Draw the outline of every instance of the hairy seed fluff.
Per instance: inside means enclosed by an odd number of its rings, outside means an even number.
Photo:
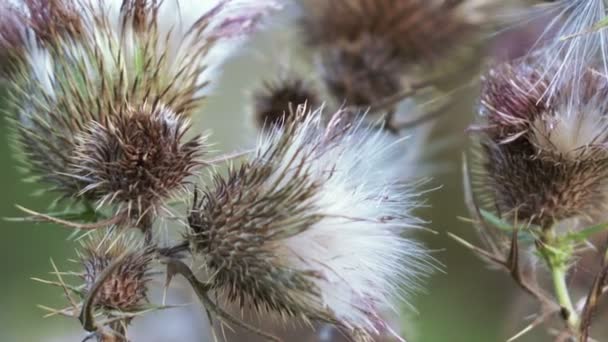
[[[258,145],[256,155],[239,167],[231,169],[227,176],[216,176],[214,187],[205,190],[200,201],[195,198],[189,222],[191,230],[189,238],[194,253],[202,258],[204,267],[208,269],[213,287],[225,295],[229,301],[262,312],[268,311],[309,321],[323,321],[335,324],[353,335],[368,337],[389,328],[381,314],[387,307],[391,309],[403,290],[414,290],[420,278],[432,269],[427,252],[418,242],[402,236],[417,220],[410,213],[418,204],[418,196],[411,187],[393,180],[394,173],[382,167],[395,161],[391,145],[386,145],[386,133],[365,128],[359,121],[353,125],[340,123],[340,113],[335,115],[327,128],[323,128],[320,111],[309,113],[301,106],[294,119],[262,138]]]
[[[580,86],[584,86],[584,79],[589,65],[594,65],[604,74],[608,74],[608,32],[604,29],[598,29],[596,25],[606,20],[608,7],[604,0],[560,0],[547,5],[542,8],[541,13],[550,16],[543,37],[531,53],[538,56],[537,66],[543,74],[550,75],[549,81],[550,85],[546,91],[545,96],[550,98],[558,95],[559,89],[574,83]]]

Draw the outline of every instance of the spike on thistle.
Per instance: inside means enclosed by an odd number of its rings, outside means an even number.
[[[494,67],[484,79],[480,111],[485,127],[480,138],[482,149],[478,181],[488,197],[488,201],[506,215],[544,226],[550,226],[556,221],[575,217],[590,218],[601,214],[604,210],[608,155],[605,145],[608,140],[608,123],[604,116],[606,105],[605,99],[608,94],[608,81],[593,69],[588,70],[581,85],[576,80],[556,90],[555,96],[549,100],[543,97],[552,75],[543,75],[541,71],[525,60]]]
[[[300,107],[293,119],[264,138],[258,146],[256,156],[237,168],[231,169],[226,177],[217,175],[214,186],[205,190],[200,200],[195,197],[189,218],[191,251],[203,259],[203,265],[212,276],[208,283],[231,301],[260,313],[267,312],[312,321],[330,322],[353,336],[369,337],[390,330],[381,315],[403,288],[414,289],[418,279],[433,268],[425,249],[418,243],[402,237],[402,233],[418,221],[410,215],[417,202],[417,196],[408,187],[393,182],[380,166],[394,162],[393,156],[386,147],[385,132],[372,130],[359,123],[339,125],[339,114],[333,117],[328,128],[322,128],[320,111],[306,113],[307,109]]]

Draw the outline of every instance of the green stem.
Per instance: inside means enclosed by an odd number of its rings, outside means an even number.
[[[571,298],[567,283],[567,276],[568,264],[572,255],[572,251],[571,246],[565,246],[559,243],[559,239],[554,228],[543,229],[542,242],[537,246],[540,246],[540,251],[551,271],[554,290],[556,298],[562,310],[562,315],[567,324],[571,332],[575,333],[579,331],[580,322],[580,318]]]
[[[563,310],[565,318],[569,327],[573,331],[578,331],[580,320],[580,318],[574,306],[568,290],[568,287],[566,281],[566,268],[558,266],[559,267],[553,267],[556,265],[551,265],[553,285],[554,286],[555,294],[559,304]]]

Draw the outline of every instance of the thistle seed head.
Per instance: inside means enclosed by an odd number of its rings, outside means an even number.
[[[481,137],[482,154],[479,183],[487,195],[491,205],[498,208],[503,214],[544,226],[563,219],[578,217],[589,218],[605,212],[608,169],[607,131],[608,125],[605,115],[607,107],[608,83],[604,77],[593,70],[588,70],[581,87],[573,82],[560,88],[550,100],[544,96],[553,75],[545,75],[523,60],[512,65],[503,65],[493,69],[484,80],[480,112],[486,126]]]
[[[214,187],[205,190],[200,201],[195,198],[189,218],[191,249],[203,262],[211,275],[210,283],[231,301],[261,312],[267,311],[310,321],[323,321],[335,324],[355,335],[371,336],[387,328],[380,313],[403,288],[415,288],[417,279],[430,270],[427,253],[418,243],[401,236],[416,220],[409,215],[418,202],[412,189],[398,184],[379,166],[392,162],[393,155],[385,145],[385,132],[371,130],[359,122],[343,125],[338,124],[340,113],[333,117],[328,128],[323,128],[320,112],[303,113],[307,110],[300,107],[293,120],[263,138],[254,157],[238,168],[230,169],[228,176],[217,176]]]
[[[203,153],[200,138],[185,140],[189,117],[201,109],[215,70],[224,62],[230,49],[253,29],[270,5],[245,0],[200,2],[196,1],[85,1],[77,3],[82,22],[80,34],[73,37],[53,36],[53,44],[35,45],[28,48],[22,62],[24,70],[11,76],[9,83],[10,98],[9,109],[14,112],[15,134],[31,175],[50,185],[65,198],[83,198],[96,200],[99,204],[114,203],[135,219],[155,208],[159,201],[180,187],[198,163],[197,158]],[[69,1],[61,4],[68,9],[73,3]]]
[[[72,165],[70,171],[74,178],[80,181],[81,195],[104,204],[118,204],[120,209],[127,212],[127,216],[136,219],[146,215],[156,216],[156,206],[177,190],[186,185],[186,181],[201,163],[200,159],[204,144],[199,136],[186,140],[184,136],[189,128],[188,120],[175,114],[168,108],[145,105],[138,108],[126,108],[103,122],[92,121],[76,139]]]
[[[317,107],[319,102],[319,95],[309,82],[295,75],[288,75],[276,81],[266,81],[261,88],[256,90],[253,95],[255,120],[258,128],[271,129],[282,125],[287,120],[289,116],[294,114],[300,105],[305,105],[308,107]]]
[[[337,101],[367,106],[398,93],[403,88],[402,81],[409,68],[419,65],[426,65],[444,56],[447,52],[463,34],[470,31],[472,25],[459,15],[459,7],[440,1],[410,0],[347,0],[329,1],[309,0],[304,2],[304,14],[301,21],[302,30],[308,44],[319,51],[318,55],[321,72],[329,90]]]
[[[151,270],[154,259],[154,250],[144,244],[142,240],[123,234],[117,236],[111,232],[109,235],[97,235],[90,238],[83,244],[80,254],[80,261],[84,269],[83,277],[86,291],[90,291],[106,268],[119,258],[122,258],[120,264],[103,282],[93,302],[97,308],[107,310],[117,310],[123,312],[133,312],[139,310],[147,301],[148,284],[151,279]]]

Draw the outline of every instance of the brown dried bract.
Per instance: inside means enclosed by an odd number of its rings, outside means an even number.
[[[139,246],[132,243],[124,237],[108,238],[110,237],[101,237],[92,238],[84,244],[81,258],[81,262],[84,268],[83,278],[85,283],[85,289],[90,290],[101,275],[104,270],[120,257],[121,261],[114,271],[105,279],[93,301],[93,305],[101,309],[110,310],[119,310],[125,312],[131,312],[139,310],[147,301],[148,283],[151,279],[151,264],[154,258],[152,247]]]

